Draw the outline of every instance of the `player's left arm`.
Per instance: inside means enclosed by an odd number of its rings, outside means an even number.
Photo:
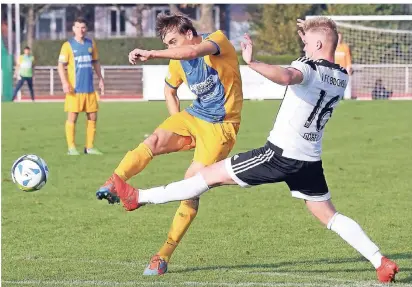
[[[19,77],[20,64],[21,60],[21,56],[19,56],[15,62],[14,77],[14,78],[18,79]]]
[[[303,83],[304,77],[302,72],[294,68],[290,67],[285,68],[281,66],[276,65],[272,65],[261,62],[255,61],[253,60],[247,65],[252,69],[271,81],[283,86],[299,84]]]
[[[273,82],[283,86],[290,85],[300,84],[304,81],[304,77],[303,73],[299,70],[293,67],[287,67],[287,68],[277,65],[272,65],[257,61],[253,60],[253,44],[251,39],[249,35],[245,33],[244,40],[241,44],[242,52],[242,56],[246,64],[252,69]]]
[[[98,76],[99,82],[99,87],[101,90],[101,94],[104,94],[104,80],[101,71],[101,66],[99,60],[97,46],[94,40],[92,42],[92,64],[97,76]]]

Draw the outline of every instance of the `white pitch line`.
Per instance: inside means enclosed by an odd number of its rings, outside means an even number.
[[[108,281],[69,280],[65,281],[41,281],[33,280],[11,281],[1,281],[4,283],[19,285],[53,285],[80,286],[144,286],[165,285],[194,286],[226,286],[230,287],[265,286],[269,287],[304,286],[323,286],[327,287],[334,286],[339,287],[343,285],[350,286],[365,287],[386,286],[373,281],[358,281],[315,275],[307,275],[290,272],[276,272],[233,270],[227,270],[227,268],[216,268],[216,270],[224,269],[228,272],[233,273],[238,273],[248,275],[283,276],[305,280],[309,279],[323,281],[329,281],[329,283],[276,283],[254,282],[236,283],[238,282],[202,282],[198,281],[180,282],[167,282],[163,281],[155,282],[129,281],[124,282]],[[75,259],[65,258],[57,258],[11,257],[11,259],[16,260],[44,261],[53,262],[89,263],[96,264],[119,265],[134,267],[145,267],[147,263],[140,261],[131,262],[127,261],[121,261],[79,258]],[[173,264],[174,268],[185,269],[189,266],[177,265]],[[402,283],[397,283],[396,286],[408,286],[412,287],[412,284]]]
[[[308,279],[313,279],[321,281],[327,281],[347,283],[355,283],[360,281],[356,281],[349,279],[342,279],[325,276],[312,275],[308,275],[297,272],[296,273],[292,272],[273,272],[267,271],[269,272],[261,271],[249,271],[237,270],[229,271],[243,274],[260,275],[269,276],[282,276],[298,278],[303,279],[303,278]],[[376,284],[375,282],[371,281],[362,281],[362,283],[369,283]]]
[[[146,261],[122,261],[110,260],[96,259],[78,258],[74,259],[66,258],[46,258],[40,257],[36,258],[32,257],[13,257],[10,259],[15,260],[36,261],[59,262],[83,263],[97,264],[116,265],[121,265],[135,267],[146,267],[149,262],[150,261],[144,262]],[[179,268],[186,268],[186,266],[173,264],[174,267]],[[3,258],[3,260],[7,260],[7,258]]]

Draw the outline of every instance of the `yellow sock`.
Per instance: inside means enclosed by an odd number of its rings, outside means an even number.
[[[128,180],[128,179],[142,171],[148,164],[152,160],[153,156],[152,152],[149,147],[145,143],[141,143],[137,148],[132,151],[129,151],[122,160],[116,169],[115,172],[118,176],[124,180]]]
[[[65,129],[67,144],[69,149],[75,147],[75,123],[67,121],[66,120]]]
[[[93,145],[96,132],[96,121],[87,120],[86,137],[86,148],[93,148]]]
[[[168,262],[172,254],[183,237],[192,222],[195,218],[197,213],[199,203],[199,199],[192,200],[188,200],[182,201],[176,213],[170,230],[168,234],[168,238],[158,253],[160,257],[161,257]]]

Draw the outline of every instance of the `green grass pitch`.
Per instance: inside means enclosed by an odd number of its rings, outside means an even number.
[[[119,206],[113,206],[95,199],[95,191],[109,176],[127,151],[136,146],[168,116],[164,102],[136,103],[102,103],[99,115],[96,146],[104,152],[104,156],[67,157],[64,130],[65,116],[62,103],[48,103],[2,104],[2,286],[273,286],[379,286],[373,267],[334,233],[321,226],[306,210],[302,201],[292,198],[285,184],[267,185],[249,189],[234,187],[223,187],[210,191],[201,197],[199,214],[172,258],[166,276],[146,278],[141,275],[147,262],[163,243],[178,203],[145,207],[129,214]],[[380,247],[382,252],[398,262],[401,270],[395,286],[412,286],[412,101],[344,101],[335,111],[326,128],[323,157],[325,172],[335,205],[340,212],[355,219]],[[263,145],[273,124],[280,101],[245,102],[240,133],[232,154]],[[49,183],[40,191],[27,194],[16,189],[10,178],[10,168],[14,160],[24,153],[34,153],[44,158],[49,166],[50,174]],[[182,179],[192,157],[191,151],[161,156],[152,161],[146,170],[131,180],[132,185],[144,188]],[[85,141],[85,120],[82,114],[78,120],[76,141],[80,151]]]

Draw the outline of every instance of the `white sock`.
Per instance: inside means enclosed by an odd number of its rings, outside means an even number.
[[[173,201],[178,201],[190,199],[197,197],[208,190],[209,188],[204,179],[202,175],[199,173],[193,177],[164,186],[157,187],[145,190],[139,190],[139,203],[145,203],[158,204],[165,203]]]
[[[336,213],[327,224],[327,228],[337,233],[339,236],[371,262],[376,269],[381,265],[381,261],[382,255],[379,251],[379,249],[369,238],[362,229],[359,224],[350,218],[338,213]]]

